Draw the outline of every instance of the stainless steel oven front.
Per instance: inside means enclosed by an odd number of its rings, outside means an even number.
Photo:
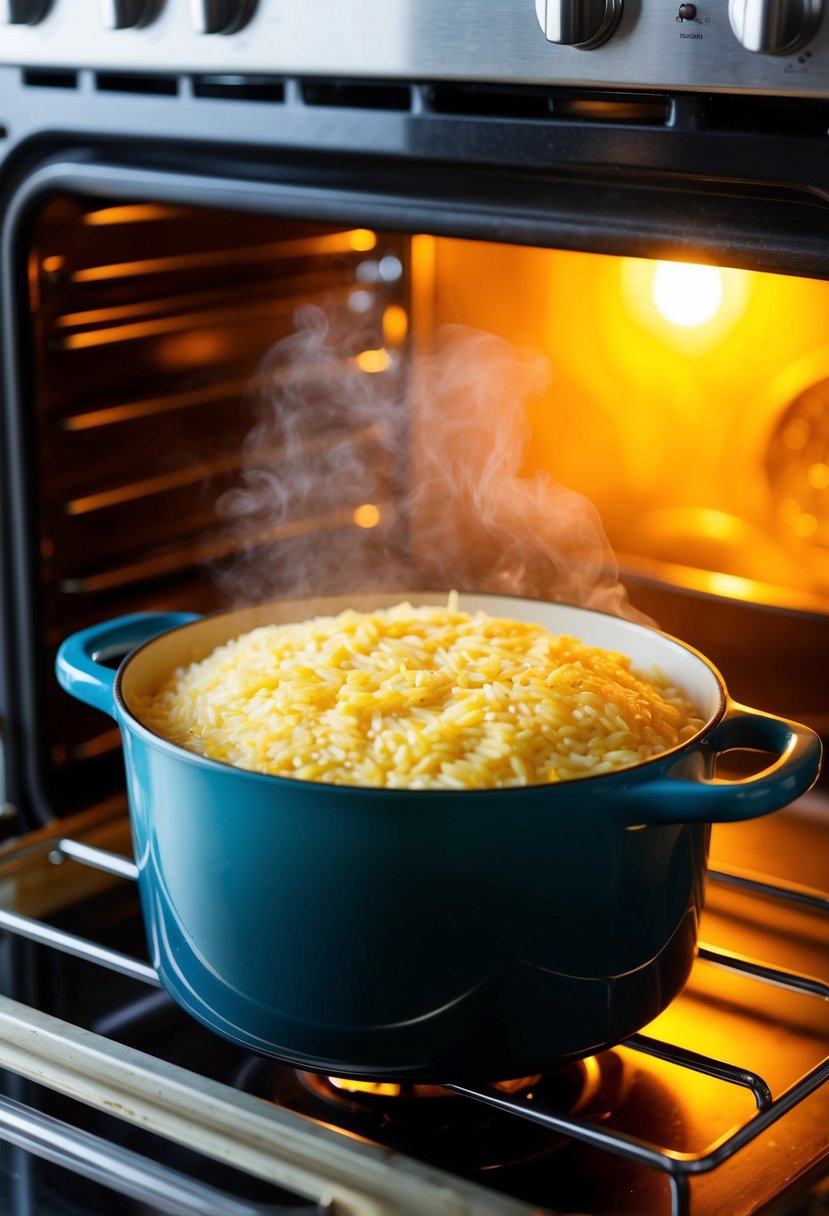
[[[5,843],[0,854],[0,1166],[3,1211],[42,1216],[171,1212],[768,1213],[819,1211],[829,1173],[826,956],[829,807],[824,786],[763,822],[715,828],[700,951],[686,990],[655,1023],[618,1047],[549,1075],[463,1087],[351,1082],[296,1073],[225,1044],[187,1019],[159,989],[139,924],[118,734],[104,718],[68,700],[52,676],[55,647],[74,629],[138,609],[202,611],[281,595],[436,584],[574,599],[651,619],[714,658],[736,697],[829,732],[829,27],[819,0],[610,0],[336,5],[328,0],[103,0],[12,0],[0,5],[0,193],[3,381],[0,600],[0,775]],[[733,772],[763,765],[762,756],[733,754]]]

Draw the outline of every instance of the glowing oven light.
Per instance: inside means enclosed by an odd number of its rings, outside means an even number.
[[[353,521],[359,527],[367,529],[375,527],[380,522],[381,514],[378,506],[372,503],[364,503],[357,507],[353,513]]]
[[[383,348],[363,350],[355,356],[355,362],[360,370],[365,373],[374,374],[386,371],[391,365],[393,360],[389,351]]]
[[[329,1085],[335,1089],[345,1093],[395,1098],[405,1096],[412,1098],[444,1098],[452,1096],[442,1085],[418,1083],[404,1085],[400,1083],[381,1081],[365,1081],[329,1076],[327,1080]],[[531,1076],[493,1083],[493,1087],[507,1094],[518,1094],[528,1090],[542,1080],[541,1073]],[[531,1093],[526,1093],[527,1098],[532,1097]]]
[[[374,249],[377,243],[377,238],[375,233],[366,229],[354,229],[349,235],[350,244],[353,250],[362,252]]]
[[[334,1088],[350,1093],[365,1093],[377,1096],[398,1097],[401,1093],[401,1085],[397,1083],[362,1081],[333,1077],[329,1077],[328,1081]]]
[[[684,328],[691,328],[702,325],[711,320],[719,310],[723,299],[723,280],[721,271],[713,266],[682,263],[658,262],[654,271],[652,287],[653,301],[658,311],[664,319],[677,326]]]

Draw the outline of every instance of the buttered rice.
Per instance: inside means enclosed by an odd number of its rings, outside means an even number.
[[[141,707],[139,718],[160,735],[199,754],[253,771],[312,781],[361,786],[461,789],[531,785],[584,777],[623,768],[677,746],[702,727],[696,708],[658,673],[634,673],[627,657],[554,635],[538,625],[458,610],[453,595],[447,607],[413,607],[407,603],[369,613],[346,611],[337,616],[258,628],[217,648],[208,658],[175,671],[162,689]]]

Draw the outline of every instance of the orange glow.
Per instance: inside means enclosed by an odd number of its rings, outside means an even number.
[[[146,337],[162,332],[166,326],[159,322],[145,322],[114,328],[104,329],[69,335],[62,340],[62,345],[69,350],[82,349]]]
[[[519,1093],[535,1085],[542,1080],[542,1074],[533,1074],[535,1075],[511,1079],[494,1083],[493,1088],[497,1089],[508,1094],[514,1094]]]
[[[807,475],[808,483],[812,489],[820,490],[826,489],[829,485],[829,465],[823,462],[819,462],[812,465],[809,469]]]
[[[789,451],[796,452],[803,450],[808,442],[810,433],[810,429],[807,422],[803,419],[794,419],[786,425],[781,437],[783,444]]]
[[[328,1083],[336,1089],[350,1093],[365,1093],[373,1096],[400,1097],[405,1091],[409,1096],[425,1098],[450,1096],[448,1092],[443,1086],[417,1083],[405,1085],[398,1083],[386,1082],[364,1081],[328,1076]],[[520,1093],[542,1080],[542,1074],[533,1075],[494,1083],[492,1087],[508,1094]]]
[[[392,357],[388,350],[380,348],[364,350],[355,356],[355,362],[361,371],[373,374],[383,372],[391,366]]]
[[[355,249],[352,237],[366,230],[355,230],[310,237],[302,237],[273,242],[239,246],[166,257],[129,261],[81,268],[72,272],[71,279],[75,282],[96,282],[158,274],[176,273],[185,270],[206,271],[218,267],[253,263],[257,264],[286,258],[345,252]],[[372,232],[356,240],[377,239]]]
[[[818,521],[814,515],[808,512],[802,512],[793,524],[793,530],[797,536],[804,539],[813,535],[817,531]]]
[[[53,255],[43,258],[42,267],[45,272],[51,274],[58,272],[65,266],[65,260],[63,256],[59,255]]]
[[[179,372],[188,367],[216,365],[224,358],[229,358],[233,348],[233,338],[219,326],[183,332],[160,340],[155,356],[157,364]]]
[[[356,229],[350,232],[349,237],[351,248],[356,251],[369,251],[375,248],[377,243],[377,238],[375,233],[366,229]]]
[[[731,598],[750,600],[758,598],[756,594],[757,589],[753,580],[719,572],[709,572],[709,588],[715,594]]]
[[[170,218],[182,213],[178,209],[154,204],[136,204],[110,207],[89,212],[84,216],[83,223],[87,226],[98,226],[149,221]]]
[[[623,308],[632,321],[650,331],[663,343],[690,355],[700,356],[720,346],[745,313],[750,298],[752,281],[760,277],[746,271],[700,264],[624,258],[619,260]]]
[[[383,319],[383,335],[385,343],[390,346],[399,346],[407,336],[409,324],[408,313],[398,305],[390,305],[384,310]]]
[[[652,290],[653,300],[659,313],[668,321],[683,328],[696,327],[712,320],[720,308],[723,297],[723,284],[722,271],[710,266],[665,262],[658,262],[654,268]]]
[[[61,423],[62,429],[69,431],[82,431],[151,416],[200,406],[216,400],[236,398],[244,392],[249,383],[246,378],[200,387],[195,391],[136,400],[129,403],[81,413],[64,418]]]
[[[270,300],[262,300],[230,310],[222,308],[165,317],[96,329],[68,335],[61,338],[61,345],[66,349],[81,349],[152,337],[180,334],[187,331],[203,331],[205,327],[216,327],[216,331],[222,330],[231,319],[266,317],[273,314],[274,306]],[[215,331],[207,340],[226,348],[231,340],[225,329],[223,334]],[[214,356],[218,347],[212,346]]]
[[[353,516],[354,523],[361,528],[368,529],[375,527],[380,521],[381,513],[377,505],[370,503],[364,503],[355,509]]]
[[[346,1092],[357,1093],[365,1093],[378,1096],[398,1097],[401,1092],[401,1085],[396,1083],[389,1083],[353,1080],[333,1077],[328,1077],[329,1083],[335,1088]]]
[[[415,278],[411,329],[420,335],[454,323],[497,335],[518,350],[540,351],[550,362],[550,385],[524,406],[530,432],[521,468],[523,478],[547,477],[581,493],[595,505],[622,566],[650,579],[669,579],[704,593],[811,610],[829,605],[829,412],[829,284],[820,281],[739,269],[502,245],[420,236],[412,244],[412,264],[428,290]],[[698,300],[688,284],[701,283]]]

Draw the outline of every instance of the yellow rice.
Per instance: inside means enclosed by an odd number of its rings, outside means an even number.
[[[371,613],[345,612],[337,616],[258,628],[221,646],[204,660],[176,670],[161,690],[141,707],[139,718],[160,735],[199,754],[253,771],[312,781],[362,786],[459,789],[517,786],[554,782],[604,773],[635,764],[684,742],[703,726],[695,707],[657,672],[636,674],[627,657],[554,635],[538,625],[457,610],[455,595],[446,607],[413,607],[407,603]]]

